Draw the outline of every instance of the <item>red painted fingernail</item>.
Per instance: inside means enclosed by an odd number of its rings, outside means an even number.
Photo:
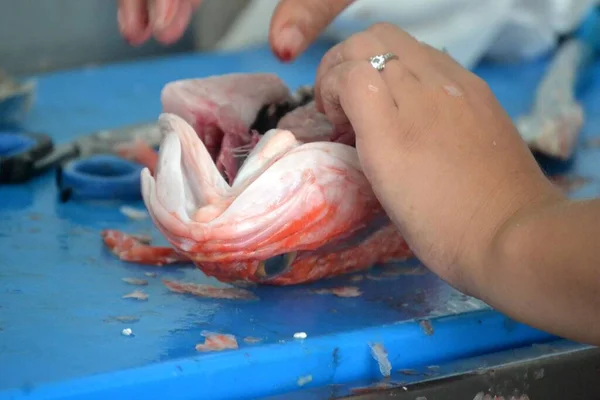
[[[299,52],[305,41],[304,35],[296,25],[288,25],[282,29],[275,39],[274,47],[277,49],[276,53],[282,61],[289,61]]]
[[[285,49],[281,51],[280,51],[277,53],[276,53],[279,59],[284,62],[288,62],[292,60],[292,56],[291,51],[287,50],[289,49]]]

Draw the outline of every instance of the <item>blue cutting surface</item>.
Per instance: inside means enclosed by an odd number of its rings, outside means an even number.
[[[119,210],[120,204],[71,202],[62,204],[58,201],[52,173],[24,185],[0,188],[0,399],[40,398],[103,399],[118,397],[186,399],[254,398],[336,383],[382,378],[376,361],[371,357],[369,343],[378,342],[385,346],[394,370],[443,363],[500,350],[554,339],[549,335],[514,322],[454,290],[429,273],[412,265],[360,274],[364,279],[343,277],[307,286],[256,289],[257,302],[205,299],[169,292],[161,282],[161,277],[224,286],[193,268],[158,268],[121,263],[104,249],[98,233],[108,227],[135,233],[149,233],[159,243],[166,243],[148,221],[129,221]],[[56,73],[38,77],[37,101],[26,122],[27,129],[50,133],[61,144],[86,132],[155,120],[160,111],[159,90],[171,80],[240,71],[270,71],[279,74],[292,88],[312,83],[319,60],[329,44],[321,42],[291,66],[280,65],[266,48],[225,55],[194,55]],[[486,78],[512,116],[528,110],[536,85],[546,65],[545,59],[524,65],[480,67],[477,72]],[[572,163],[551,166],[592,179],[572,194],[583,198],[600,194],[600,149],[581,149]],[[600,121],[600,83],[590,78],[581,93],[588,117],[581,143],[595,134]],[[198,354],[194,345],[203,341],[202,330],[230,333],[238,338],[239,350]],[[360,297],[348,298],[313,294],[309,288],[357,285],[363,293]],[[150,294],[146,302],[121,297],[138,288]],[[140,288],[121,281],[125,277],[148,279],[149,285]],[[307,332],[307,340],[293,340],[294,332]],[[122,328],[132,328],[134,336],[122,336]],[[245,337],[260,338],[260,343],[245,343]],[[600,72],[600,66],[594,64],[592,76]],[[158,272],[158,277],[147,277],[146,272]]]

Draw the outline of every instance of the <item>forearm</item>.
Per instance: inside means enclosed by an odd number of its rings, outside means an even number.
[[[497,235],[484,265],[479,267],[477,287],[474,294],[493,307],[511,317],[537,328],[573,340],[600,345],[600,199],[584,201],[566,201],[517,216],[507,223]]]

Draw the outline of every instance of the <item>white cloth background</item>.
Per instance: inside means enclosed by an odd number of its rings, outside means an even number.
[[[333,22],[324,35],[337,40],[342,40],[354,33],[363,30],[374,23],[383,21],[393,23],[403,28],[418,39],[438,48],[445,47],[454,58],[469,69],[484,56],[506,60],[534,57],[548,51],[555,45],[557,36],[576,27],[587,14],[591,6],[597,4],[600,0],[358,0]],[[252,0],[233,26],[217,44],[217,50],[234,50],[266,42],[270,18],[278,0]]]

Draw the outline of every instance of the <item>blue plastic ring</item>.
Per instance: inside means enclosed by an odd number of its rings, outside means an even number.
[[[37,142],[32,138],[28,136],[22,135],[17,132],[0,132],[0,158],[9,157],[26,152],[36,146]]]
[[[74,197],[98,200],[111,200],[115,199],[126,200],[141,200],[141,183],[140,179],[143,166],[112,155],[96,155],[89,158],[70,162],[62,169],[62,187],[70,189]]]

